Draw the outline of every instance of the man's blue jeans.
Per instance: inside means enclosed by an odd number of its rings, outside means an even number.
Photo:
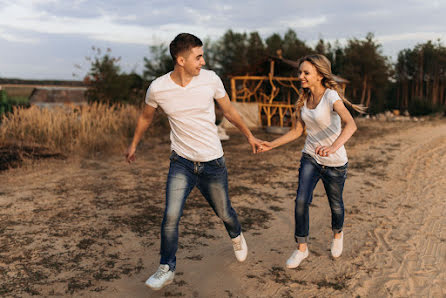
[[[231,205],[228,194],[228,184],[227,171],[224,157],[219,158],[208,162],[195,162],[185,159],[173,151],[170,157],[170,165],[166,187],[166,202],[164,216],[161,229],[161,257],[160,264],[169,264],[170,270],[174,271],[176,266],[176,254],[178,247],[178,227],[180,219],[186,199],[196,185],[200,191],[218,216],[223,222],[230,237],[234,238],[240,235],[241,231],[241,226],[238,220],[236,213]]]
[[[319,180],[322,179],[329,203],[331,211],[332,222],[331,220],[332,229],[336,234],[342,231],[344,220],[344,206],[342,197],[344,185],[347,175],[347,171],[348,163],[339,167],[329,167],[318,164],[315,159],[306,153],[302,153],[301,163],[299,170],[299,184],[295,204],[295,240],[299,243],[305,243],[308,241],[309,229],[309,206],[312,201],[314,188]]]

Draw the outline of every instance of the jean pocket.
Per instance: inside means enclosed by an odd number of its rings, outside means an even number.
[[[348,161],[345,165],[337,167],[333,167],[335,170],[343,172],[347,170],[348,166]]]
[[[215,159],[215,164],[217,167],[224,168],[226,166],[225,163],[225,159],[223,155],[221,158]]]
[[[178,155],[175,151],[172,151],[169,158],[171,161],[175,161],[177,160],[179,156]]]
[[[334,173],[338,174],[340,176],[344,176],[342,177],[346,178],[348,170],[348,163],[345,164],[345,165],[337,167],[333,167],[330,169],[333,169]]]

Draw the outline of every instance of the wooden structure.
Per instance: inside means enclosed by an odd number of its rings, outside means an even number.
[[[279,56],[269,56],[270,68],[270,73],[266,76],[235,76],[231,77],[231,101],[247,103],[253,102],[258,104],[259,112],[259,119],[263,126],[269,127],[274,126],[284,127],[291,126],[291,117],[295,110],[294,105],[299,95],[299,90],[297,84],[299,80],[297,77],[284,77],[274,76],[274,68],[276,62],[284,63],[294,68],[298,69],[298,63],[294,61],[282,58],[280,51],[278,51]],[[339,83],[344,91],[348,81],[335,75],[335,80]]]

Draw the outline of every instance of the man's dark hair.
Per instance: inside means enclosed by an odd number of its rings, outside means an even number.
[[[175,63],[176,63],[176,59],[180,53],[188,51],[190,51],[192,48],[204,46],[201,40],[197,37],[191,34],[187,33],[179,33],[170,44],[169,49],[170,47],[170,53],[174,62]]]

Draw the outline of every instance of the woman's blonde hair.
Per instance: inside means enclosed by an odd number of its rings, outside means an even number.
[[[298,60],[298,66],[300,67],[303,62],[308,61],[315,67],[317,71],[323,78],[321,82],[324,87],[335,90],[341,98],[345,105],[349,106],[359,113],[364,113],[367,108],[366,106],[353,104],[345,98],[343,91],[335,80],[331,71],[331,64],[329,60],[323,55],[317,54],[311,54],[313,55],[308,55]],[[296,117],[299,117],[301,108],[303,107],[305,102],[310,98],[311,94],[310,89],[306,88],[300,88],[298,100],[297,100],[295,105],[296,111]]]

